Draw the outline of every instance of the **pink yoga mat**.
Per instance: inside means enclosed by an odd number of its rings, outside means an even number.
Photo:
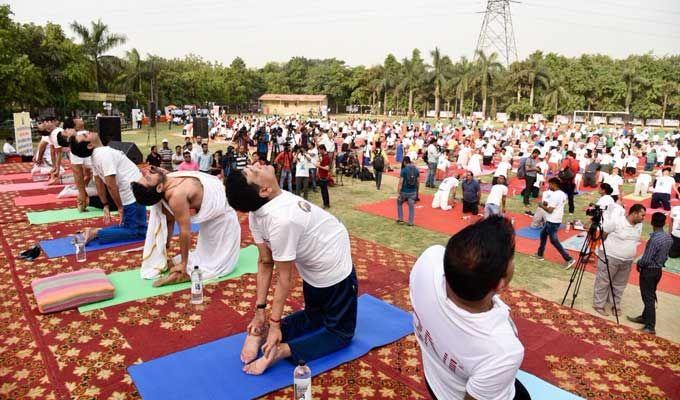
[[[24,183],[6,184],[0,185],[0,193],[13,192],[17,191],[38,190],[59,189],[64,187],[66,185],[47,185],[47,182],[27,182],[29,183]]]
[[[4,174],[0,174],[0,181],[9,181],[24,180],[28,179],[28,180],[32,179],[32,175],[29,171],[28,173],[22,173]]]
[[[15,206],[30,206],[50,204],[76,204],[76,197],[64,198],[57,198],[57,194],[51,193],[49,194],[20,197],[15,197]]]

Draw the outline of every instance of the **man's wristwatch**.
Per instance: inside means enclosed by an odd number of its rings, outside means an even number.
[[[266,309],[266,303],[262,304],[256,304],[256,309],[258,310],[262,310]]]

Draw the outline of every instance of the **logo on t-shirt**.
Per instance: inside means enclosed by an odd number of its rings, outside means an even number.
[[[311,207],[309,203],[304,201],[299,201],[298,204],[299,208],[303,211],[308,213],[311,211]]]

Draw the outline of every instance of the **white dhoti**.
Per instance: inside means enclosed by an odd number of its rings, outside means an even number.
[[[434,195],[432,203],[432,208],[440,208],[443,210],[449,210],[452,208],[448,203],[448,199],[450,194],[450,190],[438,190]]]
[[[189,275],[196,265],[202,273],[203,279],[209,279],[226,275],[233,271],[239,256],[241,236],[241,229],[236,213],[227,202],[224,186],[220,180],[214,176],[196,171],[171,172],[168,177],[192,177],[200,180],[203,190],[203,199],[199,212],[191,218],[191,222],[199,225],[199,230],[197,244],[194,250],[189,251],[186,268]],[[150,215],[145,243],[141,271],[141,277],[145,279],[152,279],[158,277],[162,271],[167,270],[167,258],[165,247],[168,231],[166,218],[163,212],[163,207],[170,210],[166,203],[162,201],[152,207]],[[181,262],[181,255],[176,255],[172,261],[177,264]]]

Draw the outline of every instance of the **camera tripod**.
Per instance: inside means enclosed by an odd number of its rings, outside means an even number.
[[[599,218],[593,217],[591,225],[588,229],[586,237],[582,246],[576,263],[573,269],[569,284],[566,290],[561,304],[564,305],[570,291],[573,285],[573,292],[570,306],[572,309],[579,292],[587,263],[590,261],[591,255],[594,255],[597,260],[601,260],[605,264],[609,281],[610,294],[614,305],[614,312],[617,324],[619,324],[618,308],[616,304],[608,259],[603,239],[603,231],[601,225],[601,215]],[[602,257],[596,253],[596,245],[601,241],[602,243]]]

